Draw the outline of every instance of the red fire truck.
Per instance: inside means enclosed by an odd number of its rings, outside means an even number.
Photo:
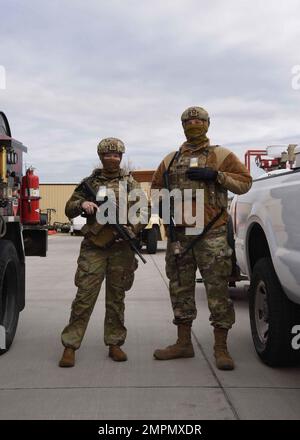
[[[39,181],[32,168],[28,169],[23,176],[23,153],[27,153],[27,147],[12,137],[8,121],[4,113],[0,111],[0,354],[5,353],[9,348],[15,336],[20,312],[24,309],[25,303],[25,256],[46,256],[47,248],[47,228],[40,223],[39,196]]]

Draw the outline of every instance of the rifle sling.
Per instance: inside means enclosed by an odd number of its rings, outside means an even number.
[[[221,211],[206,225],[201,233],[197,236],[195,238],[184,250],[180,253],[179,258],[183,257],[198,241],[204,237],[204,235],[208,232],[221,216],[223,214],[224,210],[224,208],[221,208]]]

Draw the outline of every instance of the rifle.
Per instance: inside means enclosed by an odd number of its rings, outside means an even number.
[[[171,250],[174,256],[177,273],[177,275],[178,285],[181,286],[180,270],[180,266],[179,261],[181,257],[182,252],[182,248],[181,244],[177,239],[176,232],[175,228],[176,226],[174,218],[174,199],[170,197],[170,213],[168,231],[169,229],[169,234],[171,245]],[[163,175],[164,185],[166,189],[170,190],[169,181],[169,176],[168,171],[165,171]]]
[[[195,238],[185,249],[184,248],[180,254],[180,257],[183,257],[189,250],[193,248],[193,247],[199,240],[203,238],[203,237],[212,227],[222,215],[224,211],[224,208],[221,208],[221,211],[204,227],[202,232],[198,235]]]
[[[147,262],[137,248],[134,243],[134,238],[123,225],[119,224],[118,221],[116,223],[111,225],[115,228],[120,238],[121,238],[129,243],[130,247],[139,257],[144,264]],[[98,201],[96,200],[97,194],[93,187],[86,181],[84,181],[81,185],[90,196],[92,196],[94,203],[95,203],[99,206],[107,200],[107,196],[103,201]],[[117,219],[118,219],[118,207],[115,203],[115,207],[117,210]]]
[[[181,287],[180,270],[180,261],[183,257],[198,241],[202,239],[205,235],[212,227],[222,215],[224,211],[223,207],[220,212],[206,225],[201,233],[194,238],[186,248],[182,247],[181,243],[177,240],[175,226],[176,226],[173,215],[174,215],[174,199],[170,199],[170,211],[169,228],[168,226],[171,245],[171,249],[173,253],[175,258],[175,262],[178,276],[178,283]],[[166,189],[170,190],[169,181],[169,170],[175,159],[179,159],[180,151],[177,151],[173,157],[169,165],[167,170],[163,174],[164,185]]]

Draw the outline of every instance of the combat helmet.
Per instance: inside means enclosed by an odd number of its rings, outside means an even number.
[[[182,113],[181,118],[182,123],[184,123],[189,120],[193,119],[197,119],[204,120],[208,121],[208,125],[210,122],[210,120],[208,112],[203,108],[201,107],[194,106],[188,108]]]
[[[123,142],[119,139],[110,137],[111,138],[105,138],[100,141],[98,145],[97,150],[99,156],[105,153],[112,153],[114,152],[123,154],[124,152],[125,154],[125,147]]]

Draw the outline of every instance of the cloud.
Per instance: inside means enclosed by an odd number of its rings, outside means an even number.
[[[40,3],[36,0],[3,0],[1,8],[5,16],[0,32],[0,64],[6,68],[6,90],[0,90],[0,105],[9,118],[14,136],[30,147],[27,161],[36,166],[42,181],[78,181],[90,172],[97,160],[96,146],[100,139],[107,136],[117,136],[125,141],[130,160],[139,168],[154,168],[170,150],[175,150],[184,140],[179,117],[185,108],[191,105],[201,105],[207,108],[211,115],[210,137],[212,142],[232,148],[241,158],[248,147],[266,146],[271,143],[298,142],[299,136],[298,124],[300,91],[292,90],[292,66],[300,63],[298,47],[300,28],[299,17],[300,7],[297,1],[242,1],[238,0],[201,2],[195,0],[139,2],[135,0],[102,2],[97,0],[65,0]]]

